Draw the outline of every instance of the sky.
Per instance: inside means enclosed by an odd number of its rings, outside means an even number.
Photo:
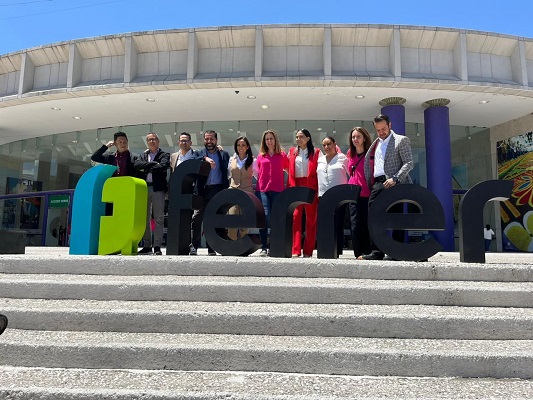
[[[98,36],[143,31],[237,25],[335,23],[415,25],[456,28],[492,32],[533,38],[533,0],[397,0],[393,1],[297,0],[217,0],[31,0],[0,0],[0,55],[52,43]]]

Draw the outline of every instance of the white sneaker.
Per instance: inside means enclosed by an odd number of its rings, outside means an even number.
[[[267,251],[266,249],[262,249],[260,253],[259,254],[260,257],[266,257],[267,255]]]

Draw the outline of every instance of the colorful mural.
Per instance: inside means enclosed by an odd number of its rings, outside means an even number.
[[[498,142],[497,152],[498,160],[498,173],[499,179],[514,180],[512,196],[509,200],[501,203],[503,249],[509,251],[516,251],[533,252],[533,131]]]

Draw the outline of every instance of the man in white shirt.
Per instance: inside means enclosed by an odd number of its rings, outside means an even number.
[[[391,128],[391,123],[388,115],[380,114],[374,118],[374,127],[378,137],[372,144],[367,153],[364,166],[365,176],[371,192],[369,199],[369,207],[377,196],[385,190],[401,183],[412,183],[409,173],[413,167],[413,160],[409,137],[396,134]],[[360,256],[360,259],[369,260],[380,260],[384,258],[384,253],[377,248],[372,242],[372,253]]]
[[[487,224],[485,228],[484,229],[485,250],[487,253],[490,249],[490,247],[492,239],[495,233],[494,232],[491,228],[490,224]]]

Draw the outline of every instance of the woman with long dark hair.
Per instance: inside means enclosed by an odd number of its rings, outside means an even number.
[[[320,150],[314,147],[310,132],[306,129],[301,129],[297,131],[295,138],[297,146],[290,149],[289,154],[288,187],[296,187],[301,186],[310,188],[315,190],[315,196],[312,203],[298,206],[294,212],[293,218],[292,241],[292,257],[299,257],[302,253],[302,236],[303,230],[302,217],[305,211],[305,238],[303,248],[303,257],[311,257],[315,248],[318,199],[318,194],[317,165],[320,154]]]
[[[352,244],[355,257],[370,253],[371,249],[368,227],[368,200],[370,195],[370,191],[364,173],[364,164],[365,156],[372,142],[369,132],[364,127],[354,127],[349,134],[349,149],[347,155],[349,160],[348,169],[350,172],[349,184],[361,186],[361,190],[356,203],[350,203],[349,208],[350,211],[351,233]]]
[[[254,168],[256,161],[253,155],[249,140],[244,136],[239,136],[234,143],[234,154],[229,161],[228,167],[229,189],[238,189],[253,193],[252,180],[254,173]],[[235,240],[248,233],[248,229],[238,229],[232,228],[228,230],[228,237]],[[240,207],[236,205],[229,209],[228,214],[240,214],[241,212]]]
[[[270,218],[272,206],[278,194],[285,189],[284,172],[288,167],[288,159],[286,153],[282,150],[277,132],[272,130],[268,130],[263,133],[260,148],[260,153],[257,158],[257,166],[258,174],[257,189],[264,208],[267,225],[265,229],[260,229],[260,235],[262,246],[260,256],[267,256],[268,252],[268,245],[267,241],[268,229],[270,225]]]

